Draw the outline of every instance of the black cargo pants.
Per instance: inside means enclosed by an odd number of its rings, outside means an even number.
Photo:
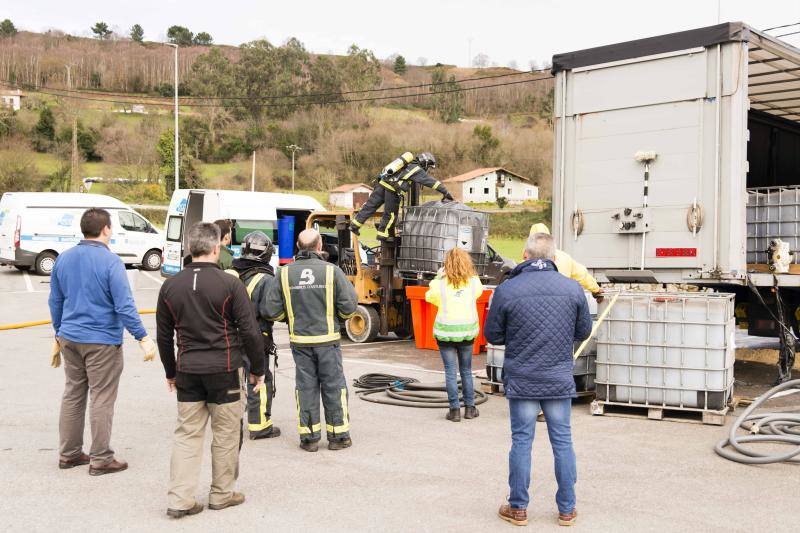
[[[396,224],[400,203],[400,197],[398,193],[389,189],[379,183],[370,195],[368,199],[356,215],[354,222],[356,226],[361,227],[383,204],[384,208],[382,217],[377,226],[377,236],[384,238],[394,235],[394,231]]]
[[[302,442],[315,442],[321,439],[320,402],[321,395],[325,413],[327,438],[329,442],[349,438],[349,422],[348,391],[342,365],[340,346],[336,344],[327,346],[310,346],[292,345],[292,351],[296,368],[296,399],[298,418],[298,431]]]

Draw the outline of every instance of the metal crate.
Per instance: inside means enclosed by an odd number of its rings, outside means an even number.
[[[800,250],[800,187],[762,187],[748,189],[748,194],[746,211],[747,229],[747,264],[767,264],[767,249],[771,240],[778,239],[788,242],[791,250]],[[795,254],[793,260],[795,264],[800,263],[800,254]]]
[[[459,247],[470,253],[476,272],[480,276],[484,275],[488,264],[488,251],[487,244],[489,224],[489,217],[487,213],[480,212],[458,203],[430,202],[424,205],[410,207],[406,210],[402,226],[402,238],[397,263],[398,271],[407,276],[434,276],[443,265],[445,253],[452,248]]]
[[[694,410],[719,410],[725,407],[732,393],[734,375],[735,345],[734,295],[719,293],[667,293],[630,291],[621,293],[616,303],[598,330],[596,389],[597,399],[609,404],[645,406]],[[600,313],[609,302],[608,298],[600,307]]]
[[[573,376],[575,380],[577,393],[580,394],[593,391],[595,387],[596,359],[596,355],[593,350],[595,346],[592,341],[587,346],[582,355],[575,360],[573,370]],[[495,383],[502,383],[505,347],[501,345],[495,345],[487,344],[487,353],[486,366],[488,381]],[[575,348],[579,347],[579,343],[575,343]]]

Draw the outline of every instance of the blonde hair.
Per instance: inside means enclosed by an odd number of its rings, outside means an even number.
[[[466,285],[475,274],[474,266],[470,255],[462,249],[458,248],[452,248],[446,252],[444,263],[444,272],[447,279],[452,286],[456,288]]]

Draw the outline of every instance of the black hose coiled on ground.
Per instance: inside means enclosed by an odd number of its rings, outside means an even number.
[[[421,408],[449,408],[445,384],[421,384],[417,379],[386,374],[364,374],[353,382],[354,387],[361,389],[355,393],[363,400],[382,404]],[[487,395],[479,390],[475,390],[475,406],[484,403],[488,400]],[[463,396],[460,402],[463,406]]]
[[[800,389],[800,379],[795,379],[774,387],[759,397],[740,415],[732,426],[728,438],[722,440],[715,446],[715,450],[718,455],[730,460],[746,464],[767,464],[787,461],[797,463],[800,459],[800,413],[778,412],[752,414],[757,408],[777,393],[789,389]],[[743,446],[744,443],[766,443],[764,442],[778,443],[792,445],[791,450],[785,453],[763,454]],[[736,435],[739,428],[748,431],[749,435]]]
[[[411,383],[419,383],[419,380],[414,378],[378,373],[369,373],[361,376],[353,381],[353,387],[361,389],[383,389],[395,385],[403,385]]]

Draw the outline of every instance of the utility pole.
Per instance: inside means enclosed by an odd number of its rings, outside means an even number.
[[[71,153],[70,180],[69,191],[79,191],[78,178],[77,143],[77,110],[75,107],[76,103],[72,102],[73,110],[72,132],[71,141],[72,149]],[[67,89],[72,90],[71,75],[71,66],[66,64],[67,78]]]
[[[174,47],[174,168],[175,190],[179,190],[179,106],[178,89],[179,85],[178,72],[178,45],[173,43],[163,43],[164,45]]]
[[[255,192],[255,168],[256,156],[256,152],[254,149],[252,156],[252,164],[251,185],[251,192]]]
[[[304,149],[294,144],[292,144],[286,147],[287,149],[291,150],[292,154],[292,181],[291,179],[292,187],[293,194],[295,190],[295,152]]]

